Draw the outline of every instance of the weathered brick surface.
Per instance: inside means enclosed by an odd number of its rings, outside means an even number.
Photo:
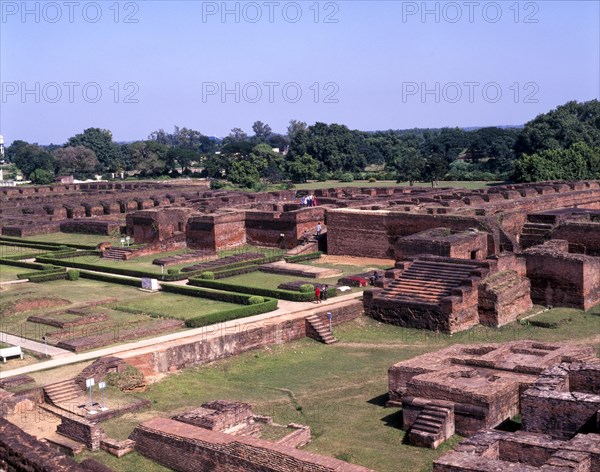
[[[299,471],[312,472],[367,472],[369,469],[335,459],[297,450],[293,448],[251,437],[233,436],[167,419],[157,418],[141,424],[134,431],[131,437],[136,443],[136,451],[172,469],[184,472],[188,471],[209,470],[217,472],[230,472],[242,470],[250,472],[295,472]]]
[[[44,472],[48,471],[57,472],[82,472],[86,471],[109,472],[112,470],[93,461],[86,462],[80,464],[53,449],[4,419],[0,417],[0,469],[10,471]]]

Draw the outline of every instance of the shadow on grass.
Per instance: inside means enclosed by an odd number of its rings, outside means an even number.
[[[384,393],[384,394],[379,395],[367,401],[367,403],[378,406],[385,407],[388,400],[388,393]]]

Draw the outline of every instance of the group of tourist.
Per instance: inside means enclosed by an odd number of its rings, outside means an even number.
[[[302,196],[301,200],[302,204],[302,207],[314,207],[318,205],[317,198],[317,197],[311,194],[310,195]]]
[[[329,288],[327,284],[326,285],[320,286],[315,286],[315,299],[318,305],[321,302],[328,299],[328,292]]]

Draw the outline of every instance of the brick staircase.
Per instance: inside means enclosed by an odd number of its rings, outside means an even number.
[[[330,333],[329,328],[322,323],[318,316],[312,315],[308,317],[307,316],[306,321],[311,329],[307,329],[307,335],[312,338],[322,342],[326,344],[333,344],[339,341]]]
[[[417,446],[435,449],[443,442],[454,434],[454,427],[452,410],[448,407],[433,405],[427,405],[420,413],[410,429],[409,436],[409,444]]]
[[[111,248],[106,250],[102,254],[102,258],[110,260],[121,261],[126,260],[130,256],[131,250],[127,248]]]
[[[67,380],[44,386],[44,393],[51,403],[55,405],[77,398],[85,394],[76,383],[74,379]]]
[[[451,295],[453,288],[460,286],[462,282],[476,267],[471,265],[417,260],[401,273],[399,278],[391,281],[387,287],[379,296],[399,301],[413,301],[436,304],[444,297]]]
[[[521,248],[525,249],[542,243],[548,239],[548,237],[555,227],[553,224],[544,223],[526,222],[521,232],[520,239]]]

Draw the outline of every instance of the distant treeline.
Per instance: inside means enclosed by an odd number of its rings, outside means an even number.
[[[139,177],[166,177],[192,176],[213,178],[215,188],[223,181],[250,188],[259,188],[267,183],[300,182],[311,180],[393,179],[401,181],[474,180],[500,180],[533,181],[538,180],[600,178],[600,101],[594,100],[582,103],[569,102],[528,122],[523,128],[489,127],[472,130],[455,128],[398,130],[368,132],[349,129],[346,125],[318,123],[311,125],[292,119],[285,134],[274,133],[268,124],[256,120],[249,135],[235,127],[225,139],[212,138],[192,129],[175,127],[172,133],[161,129],[150,134],[147,140],[124,144],[115,143],[109,130],[90,128],[72,137],[64,145],[39,145],[16,140],[7,148],[6,157],[19,168],[26,177],[37,183],[49,183],[58,175],[74,175],[78,178],[133,171]]]

